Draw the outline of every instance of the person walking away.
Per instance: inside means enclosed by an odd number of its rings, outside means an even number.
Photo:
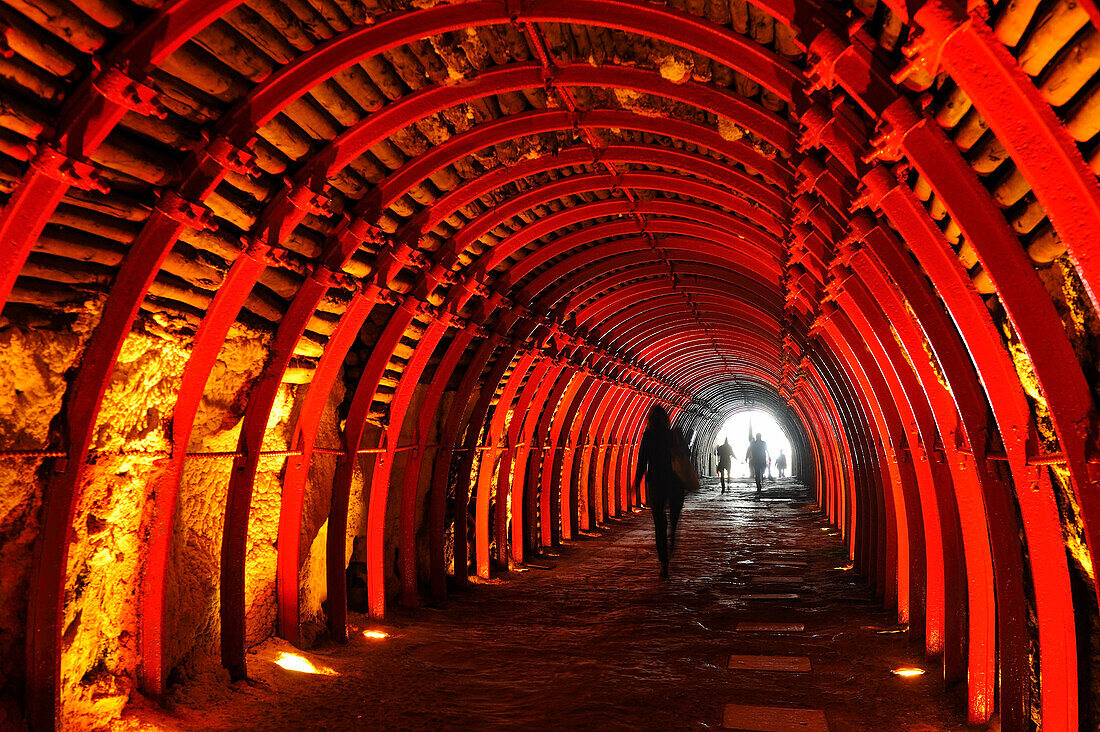
[[[756,484],[756,490],[758,494],[762,491],[762,480],[764,471],[767,464],[768,454],[767,445],[762,439],[762,435],[758,432],[755,439],[751,441],[746,455],[746,459],[750,466],[751,472]]]
[[[785,473],[787,466],[787,459],[782,449],[781,450],[775,462],[779,477],[781,479],[785,478]]]
[[[645,477],[648,501],[653,515],[657,553],[661,567],[659,576],[663,578],[668,576],[669,561],[675,545],[677,527],[684,500],[685,488],[673,469],[673,452],[684,449],[678,434],[671,426],[669,415],[661,405],[653,405],[648,412],[646,427],[642,437],[634,481],[635,490],[640,489],[642,478]],[[669,513],[666,518],[666,505]]]
[[[733,449],[727,437],[723,443],[719,445],[716,452],[718,463],[718,468],[721,484],[721,494],[725,495],[727,480],[729,480],[733,454]]]

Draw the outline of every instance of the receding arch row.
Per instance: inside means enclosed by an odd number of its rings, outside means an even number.
[[[366,404],[373,395],[374,389],[374,384],[373,380],[361,381],[360,389],[356,391],[356,396],[353,403],[358,402]],[[528,287],[537,293],[541,288],[551,283],[558,281],[560,275],[556,272],[544,273],[540,278],[543,284],[533,284]],[[352,435],[361,434],[359,430],[362,418],[356,418],[356,425],[351,425],[353,416],[349,415],[349,430]],[[343,477],[338,483],[344,485],[350,481],[350,473],[345,470]],[[372,607],[381,613],[381,607],[384,607],[384,602],[380,600],[376,602],[372,602]],[[572,283],[562,285],[557,288],[559,292],[568,292]],[[394,331],[403,331],[405,326],[404,321],[400,321]],[[356,450],[357,446],[353,437],[348,449],[351,450],[353,445]],[[363,415],[362,411],[357,412],[353,406],[352,415],[357,414]],[[339,536],[339,532],[332,530],[330,536]],[[384,589],[380,586],[376,586],[374,590],[380,592]],[[375,551],[381,551],[381,546],[375,545]],[[334,521],[332,525],[337,526],[340,522]],[[378,572],[381,576],[381,566],[378,566]],[[332,577],[334,582],[341,578]],[[493,393],[486,389],[483,393]],[[582,274],[579,276],[590,276],[592,275]],[[365,383],[366,389],[362,389]],[[390,327],[391,326],[387,326],[387,331]],[[568,260],[565,264],[569,264]],[[550,297],[551,301],[554,297]],[[365,396],[360,397],[361,394]]]
[[[309,398],[308,396],[307,398]]]
[[[200,382],[205,383],[204,375],[206,368],[202,366],[191,367],[193,362],[189,364],[188,371],[184,379],[185,384],[188,383],[196,384]],[[189,429],[181,429],[181,425],[186,428],[186,419],[181,420],[179,416],[187,414],[187,410],[178,410],[176,415],[177,419],[177,428],[175,432],[177,438],[181,438],[182,445],[187,443],[183,439],[183,436],[189,433]],[[311,311],[307,308],[301,308],[296,322],[302,323],[299,329],[304,328],[304,321],[308,318]],[[202,348],[197,350],[210,355],[206,357],[211,360],[214,356],[213,349]],[[289,355],[290,350],[293,346],[291,340],[286,340],[287,345],[283,347],[283,352]],[[313,298],[320,297],[323,293],[323,288],[317,287],[314,292]],[[201,394],[197,390],[193,389],[189,392],[194,394],[193,401],[198,399]],[[266,424],[266,417],[261,417],[255,421],[255,424]],[[252,433],[257,441],[261,438],[261,434],[252,431]],[[277,386],[278,381],[273,379],[268,382],[273,387]],[[215,332],[214,337],[223,340],[225,336]],[[269,393],[269,400],[273,400],[274,396],[274,388]],[[682,203],[677,206],[672,206],[672,209],[683,208]],[[295,320],[288,318],[284,325]],[[156,566],[167,566],[158,562]],[[323,281],[317,281],[317,285],[323,284]],[[262,403],[262,401],[258,400],[254,403]],[[182,450],[178,453],[182,456]],[[168,480],[173,480],[170,476]],[[297,340],[296,336],[293,340]],[[245,505],[242,501],[241,505]]]

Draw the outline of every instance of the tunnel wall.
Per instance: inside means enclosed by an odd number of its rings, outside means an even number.
[[[1098,13],[1094,2],[672,2],[484,0],[455,4],[338,0],[279,2],[5,0],[0,7],[0,390],[0,722],[25,719],[34,729],[85,728],[116,718],[137,694],[159,701],[195,683],[223,685],[247,675],[246,648],[274,634],[300,646],[346,637],[349,607],[381,619],[394,601],[413,608],[601,527],[639,504],[631,476],[646,409],[662,403],[701,446],[731,412],[764,403],[799,441],[799,472],[845,543],[855,571],[870,583],[952,685],[963,686],[971,723],[996,717],[1005,730],[1097,726],[1096,458],[1098,158]]]

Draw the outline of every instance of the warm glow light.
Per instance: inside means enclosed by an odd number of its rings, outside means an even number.
[[[384,639],[389,637],[389,634],[385,632],[376,630],[367,630],[363,632],[363,636],[370,639]]]
[[[911,667],[903,667],[903,668],[892,669],[892,673],[897,676],[906,677],[913,677],[922,675],[926,672],[923,669]]]
[[[834,567],[835,570],[844,571],[849,571],[853,569],[853,565],[849,565],[845,566],[840,566]]]
[[[287,670],[311,674],[328,675],[338,675],[335,670],[325,667],[320,667],[316,666],[304,657],[293,653],[279,652],[274,663],[279,666]]]

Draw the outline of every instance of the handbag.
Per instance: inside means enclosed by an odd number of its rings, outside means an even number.
[[[671,465],[673,472],[679,480],[685,491],[690,492],[698,492],[701,488],[699,479],[685,444],[682,438],[677,430],[673,430]]]

